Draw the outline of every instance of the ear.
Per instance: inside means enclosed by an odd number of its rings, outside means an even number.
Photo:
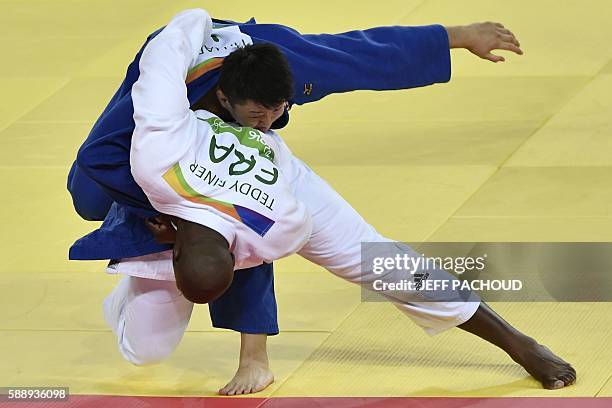
[[[216,95],[219,102],[223,108],[227,109],[230,107],[230,103],[228,99],[225,95],[221,89],[217,88],[216,91]]]

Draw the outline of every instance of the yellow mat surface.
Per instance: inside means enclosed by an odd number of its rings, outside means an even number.
[[[66,253],[72,241],[96,227],[75,215],[66,188],[66,174],[82,141],[121,80],[126,67],[148,34],[184,8],[204,7],[215,17],[287,24],[303,32],[337,32],[380,25],[460,24],[490,20],[503,22],[520,38],[525,54],[522,58],[505,52],[507,63],[495,64],[480,60],[464,50],[453,51],[453,79],[447,84],[408,91],[335,95],[293,110],[291,124],[281,133],[295,153],[329,181],[366,219],[388,237],[404,241],[612,241],[612,24],[612,3],[605,0],[580,1],[422,0],[266,2],[230,1],[93,0],[89,1],[0,0],[0,45],[3,55],[0,67],[0,180],[3,192],[0,237],[0,386],[70,386],[71,393],[131,395],[211,395],[230,378],[237,365],[239,336],[233,332],[211,329],[207,307],[197,307],[183,342],[169,360],[155,367],[136,368],[120,358],[113,335],[102,320],[101,301],[118,279],[104,274],[104,262],[68,262]],[[503,352],[457,329],[431,339],[389,304],[361,303],[359,289],[294,256],[275,264],[281,334],[270,339],[270,355],[277,382],[258,396],[550,396]],[[493,305],[505,318],[567,359],[578,369],[579,381],[575,386],[556,392],[555,396],[612,396],[612,303],[501,303]]]

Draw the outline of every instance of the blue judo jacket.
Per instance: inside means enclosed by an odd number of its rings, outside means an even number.
[[[446,29],[439,25],[415,27],[381,27],[338,34],[303,35],[288,27],[274,24],[257,24],[253,19],[245,23],[212,20],[216,26],[235,25],[255,43],[272,43],[278,46],[287,58],[293,74],[295,95],[291,103],[299,105],[317,101],[329,94],[361,90],[391,90],[415,88],[449,81],[451,74],[449,43]],[[160,30],[151,34],[127,70],[125,79],[97,121],[79,151],[68,178],[68,186],[77,212],[85,219],[104,220],[101,227],[76,241],[70,249],[69,258],[75,260],[114,259],[145,255],[166,250],[171,246],[158,244],[143,222],[144,218],[158,215],[132,177],[129,164],[131,136],[134,129],[131,89],[139,75],[138,65],[143,48]],[[232,287],[218,300],[211,303],[210,309],[213,325],[249,333],[278,333],[271,265],[263,265],[259,274],[237,271]],[[193,105],[218,83],[220,64],[211,61],[188,79],[188,98]],[[288,111],[272,127],[281,129],[288,121]]]

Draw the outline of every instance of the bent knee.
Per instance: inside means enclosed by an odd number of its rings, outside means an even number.
[[[106,195],[99,195],[98,200],[92,199],[88,196],[84,199],[80,197],[75,197],[73,194],[73,206],[77,214],[85,221],[103,221],[108,213],[113,202]]]
[[[106,216],[113,202],[113,201],[101,188],[96,182],[79,169],[75,161],[71,169],[68,177],[67,188],[71,196],[74,208],[81,218],[90,221],[102,221]]]

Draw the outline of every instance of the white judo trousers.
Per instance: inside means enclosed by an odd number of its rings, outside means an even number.
[[[362,243],[390,243],[376,256],[391,257],[398,253],[421,256],[407,246],[383,237],[356,212],[347,202],[300,160],[295,158],[279,136],[273,132],[262,134],[227,124],[205,111],[189,112],[184,82],[188,67],[192,65],[211,25],[209,16],[203,10],[191,10],[177,15],[143,52],[140,65],[141,75],[132,92],[134,102],[136,129],[132,140],[131,163],[134,176],[158,211],[206,225],[222,234],[229,243],[238,267],[243,268],[296,253],[342,278],[371,290],[374,280],[390,282],[415,281],[409,270],[394,269],[376,275],[370,266],[362,267]],[[171,250],[163,253],[122,260],[108,271],[127,275],[104,301],[105,319],[117,335],[120,352],[128,360],[138,365],[161,361],[174,350],[179,343],[189,322],[193,305],[180,294],[174,282]],[[387,290],[379,292],[431,335],[466,322],[480,306],[478,296],[454,291]],[[431,280],[453,280],[452,276],[440,269],[426,270]],[[250,193],[244,193],[238,182],[248,184]],[[256,198],[251,192],[259,190]]]
[[[175,285],[170,251],[163,253],[123,260],[108,271],[126,275],[104,302],[105,319],[117,335],[119,350],[128,361],[139,365],[162,361],[178,346],[190,319],[194,304],[184,298]],[[362,270],[361,259],[361,243],[366,242],[393,242],[381,235],[369,224],[336,192],[322,179],[296,158],[296,166],[300,169],[298,177],[293,184],[295,197],[305,205],[311,217],[313,227],[310,239],[298,253],[310,261],[325,268],[340,278],[363,286],[367,290],[371,290],[373,280],[380,279],[395,282],[405,279],[412,279],[410,272],[402,270],[386,275],[378,275],[369,270]],[[461,301],[458,293],[445,293],[443,301],[434,301],[418,291],[381,291],[377,293],[389,298],[395,306],[431,335],[436,334],[465,322],[474,314],[480,304],[474,296],[468,301]],[[430,279],[453,279],[450,275],[441,270],[433,270]],[[414,253],[407,245],[397,244],[403,248],[402,253]],[[454,294],[458,297],[449,300]]]

